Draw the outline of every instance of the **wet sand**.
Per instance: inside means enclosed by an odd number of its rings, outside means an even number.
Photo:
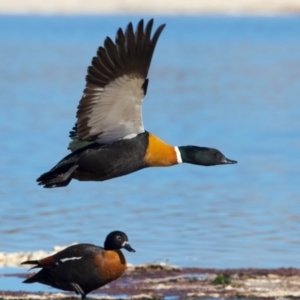
[[[99,299],[100,296],[104,299],[113,297],[118,298],[133,299],[162,299],[166,297],[191,298],[200,298],[204,297],[219,298],[232,298],[277,299],[282,297],[289,298],[300,298],[300,270],[292,268],[270,269],[228,269],[224,270],[193,268],[180,268],[164,264],[147,264],[135,267],[131,266],[121,278],[95,291],[88,295],[88,299]],[[0,292],[3,299],[27,299],[31,298],[48,299],[60,298],[69,299],[75,299],[72,293],[29,293],[21,291],[13,292],[4,290]],[[26,278],[33,274],[12,274],[8,275]]]
[[[126,273],[119,279],[91,293],[88,298],[90,299],[94,297],[99,298],[99,294],[105,298],[122,296],[132,299],[162,299],[166,297],[193,298],[209,297],[216,298],[235,298],[240,297],[262,299],[274,299],[279,297],[300,298],[300,269],[292,268],[266,269],[223,269],[182,268],[162,263],[158,264],[147,264],[136,266],[129,264]],[[52,252],[41,251],[24,253],[0,253],[0,266],[13,266],[20,267],[21,262],[27,260],[36,260],[62,250],[68,246],[55,246]],[[24,299],[35,298],[44,299],[63,298],[72,299],[73,293],[62,293],[58,291],[57,293],[29,293],[21,291],[7,291],[2,288],[0,293],[4,299]],[[24,273],[17,274],[1,275],[4,276],[11,276],[21,278],[31,277],[33,273],[28,273],[24,271]]]
[[[171,2],[164,0],[141,1],[137,0],[119,1],[118,0],[106,1],[89,0],[65,1],[55,0],[51,1],[29,0],[17,1],[19,0],[13,0],[9,1],[0,1],[0,13],[19,14],[162,14],[166,15],[183,14],[265,14],[280,14],[284,13],[291,14],[298,14],[300,11],[300,1],[296,0],[267,0],[263,1],[257,0],[234,0],[230,1],[216,0],[186,0],[188,1],[175,0]]]

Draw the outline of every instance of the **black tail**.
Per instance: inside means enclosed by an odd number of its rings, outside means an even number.
[[[53,280],[51,275],[52,269],[50,268],[46,268],[41,270],[37,273],[23,281],[23,283],[33,283],[37,282],[45,284],[51,285]]]
[[[74,291],[81,294],[85,296],[85,294],[81,288],[80,287],[80,286],[75,283],[69,282],[68,280],[64,281],[59,280],[55,275],[55,268],[44,268],[32,276],[23,281],[23,283],[29,284],[37,282],[43,284],[56,288],[68,291]],[[84,299],[84,297],[81,298]]]
[[[78,165],[74,165],[72,162],[72,164],[68,164],[54,167],[52,170],[41,175],[37,180],[38,184],[44,186],[44,188],[64,187],[68,185],[72,179],[72,173],[77,169]]]
[[[38,184],[40,185],[44,185],[45,188],[50,188],[67,186],[72,179],[72,175],[75,170],[78,166],[76,163],[78,156],[81,152],[82,151],[76,151],[64,157],[57,165],[56,165],[49,171],[41,175],[37,180]]]
[[[30,283],[39,282],[40,273],[42,272],[39,272],[37,273],[23,281],[23,283]],[[25,262],[21,263],[23,264],[36,264],[39,262],[35,261],[27,261]],[[34,268],[37,266],[33,267]]]
[[[55,166],[49,171],[41,175],[37,180],[39,185],[44,185],[45,188],[63,187],[68,185],[73,178],[72,173],[78,168],[77,161],[78,157],[87,149],[100,148],[102,145],[93,142],[91,145],[89,141],[89,144],[76,150],[65,157]]]
[[[21,265],[26,264],[31,264],[38,265],[38,261],[36,260],[28,260],[30,261],[25,261],[21,263]]]
[[[28,270],[31,270],[37,268],[42,268],[39,266],[39,262],[36,260],[28,260],[30,261],[25,261],[20,264],[23,265],[28,265],[26,264],[31,265],[36,265],[32,267]]]
[[[35,278],[36,275],[31,276],[33,277],[27,278],[27,279],[22,282],[24,283],[32,283],[37,282]]]

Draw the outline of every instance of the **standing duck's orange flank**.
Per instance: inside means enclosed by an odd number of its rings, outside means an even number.
[[[169,145],[144,129],[141,112],[142,101],[147,92],[148,82],[147,76],[154,50],[159,37],[165,25],[160,25],[152,37],[153,18],[144,26],[143,20],[139,21],[135,33],[130,22],[124,33],[121,28],[117,31],[115,43],[108,36],[104,42],[104,47],[99,47],[97,54],[93,59],[86,78],[86,87],[78,107],[77,116],[77,122],[70,134],[72,141],[68,148],[73,152],[65,157],[53,168],[48,172],[40,176],[37,181],[46,188],[67,186],[72,179],[77,179],[83,181],[102,181],[131,173],[147,167],[158,166],[170,166],[184,162],[199,165],[208,166],[237,163],[236,161],[227,159],[220,151],[211,148],[192,146],[182,146],[178,147]]]
[[[87,294],[96,289],[101,287],[110,282],[115,280],[121,276],[126,269],[126,261],[124,256],[120,249],[123,248],[131,252],[136,252],[129,244],[127,235],[123,232],[119,231],[114,231],[107,236],[104,244],[104,248],[90,244],[80,244],[68,247],[52,256],[47,257],[38,261],[26,261],[21,264],[31,264],[36,265],[32,268],[42,268],[39,272],[24,281],[24,283],[34,283],[36,282],[51,286],[58,289],[69,291],[73,291],[77,294],[80,294],[83,300],[85,299]]]

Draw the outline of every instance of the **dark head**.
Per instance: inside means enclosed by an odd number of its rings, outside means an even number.
[[[109,234],[108,234],[104,243],[104,249],[107,250],[118,250],[122,248],[126,249],[126,250],[131,252],[135,252],[135,250],[130,246],[127,235],[123,232],[119,231],[114,231]]]
[[[231,160],[226,158],[219,150],[211,148],[204,147],[190,146],[182,146],[177,148],[179,149],[181,155],[182,161],[182,162],[206,166],[211,166],[225,164],[233,164],[237,163],[237,161]]]

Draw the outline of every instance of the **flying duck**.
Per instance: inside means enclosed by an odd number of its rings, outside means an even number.
[[[173,146],[168,144],[144,129],[141,111],[142,102],[146,94],[149,81],[147,76],[153,54],[156,44],[165,24],[159,26],[151,37],[153,18],[144,26],[143,19],[139,22],[134,33],[132,22],[128,24],[125,32],[120,28],[116,34],[115,43],[108,36],[104,42],[104,46],[98,48],[97,54],[93,59],[86,76],[86,86],[78,106],[77,115],[77,122],[70,134],[71,141],[68,148],[73,152],[65,157],[49,171],[38,177],[37,182],[47,188],[67,186],[72,179],[83,181],[102,181],[129,174],[147,167],[170,166],[182,163],[187,163],[205,166],[211,166],[237,163],[236,161],[228,159],[218,150],[213,148],[193,146]]]
[[[136,252],[129,244],[127,235],[123,232],[119,231],[113,231],[107,236],[104,244],[104,248],[91,244],[79,244],[71,246],[53,255],[40,260],[28,261],[23,262],[22,264],[35,265],[30,269],[38,268],[42,268],[39,272],[22,282],[33,283],[38,282],[59,289],[67,291],[73,291],[77,294],[81,294],[81,299],[84,300],[87,294],[96,289],[101,287],[118,278],[123,274],[126,269],[126,260],[121,250],[119,249],[123,248],[131,252]]]

